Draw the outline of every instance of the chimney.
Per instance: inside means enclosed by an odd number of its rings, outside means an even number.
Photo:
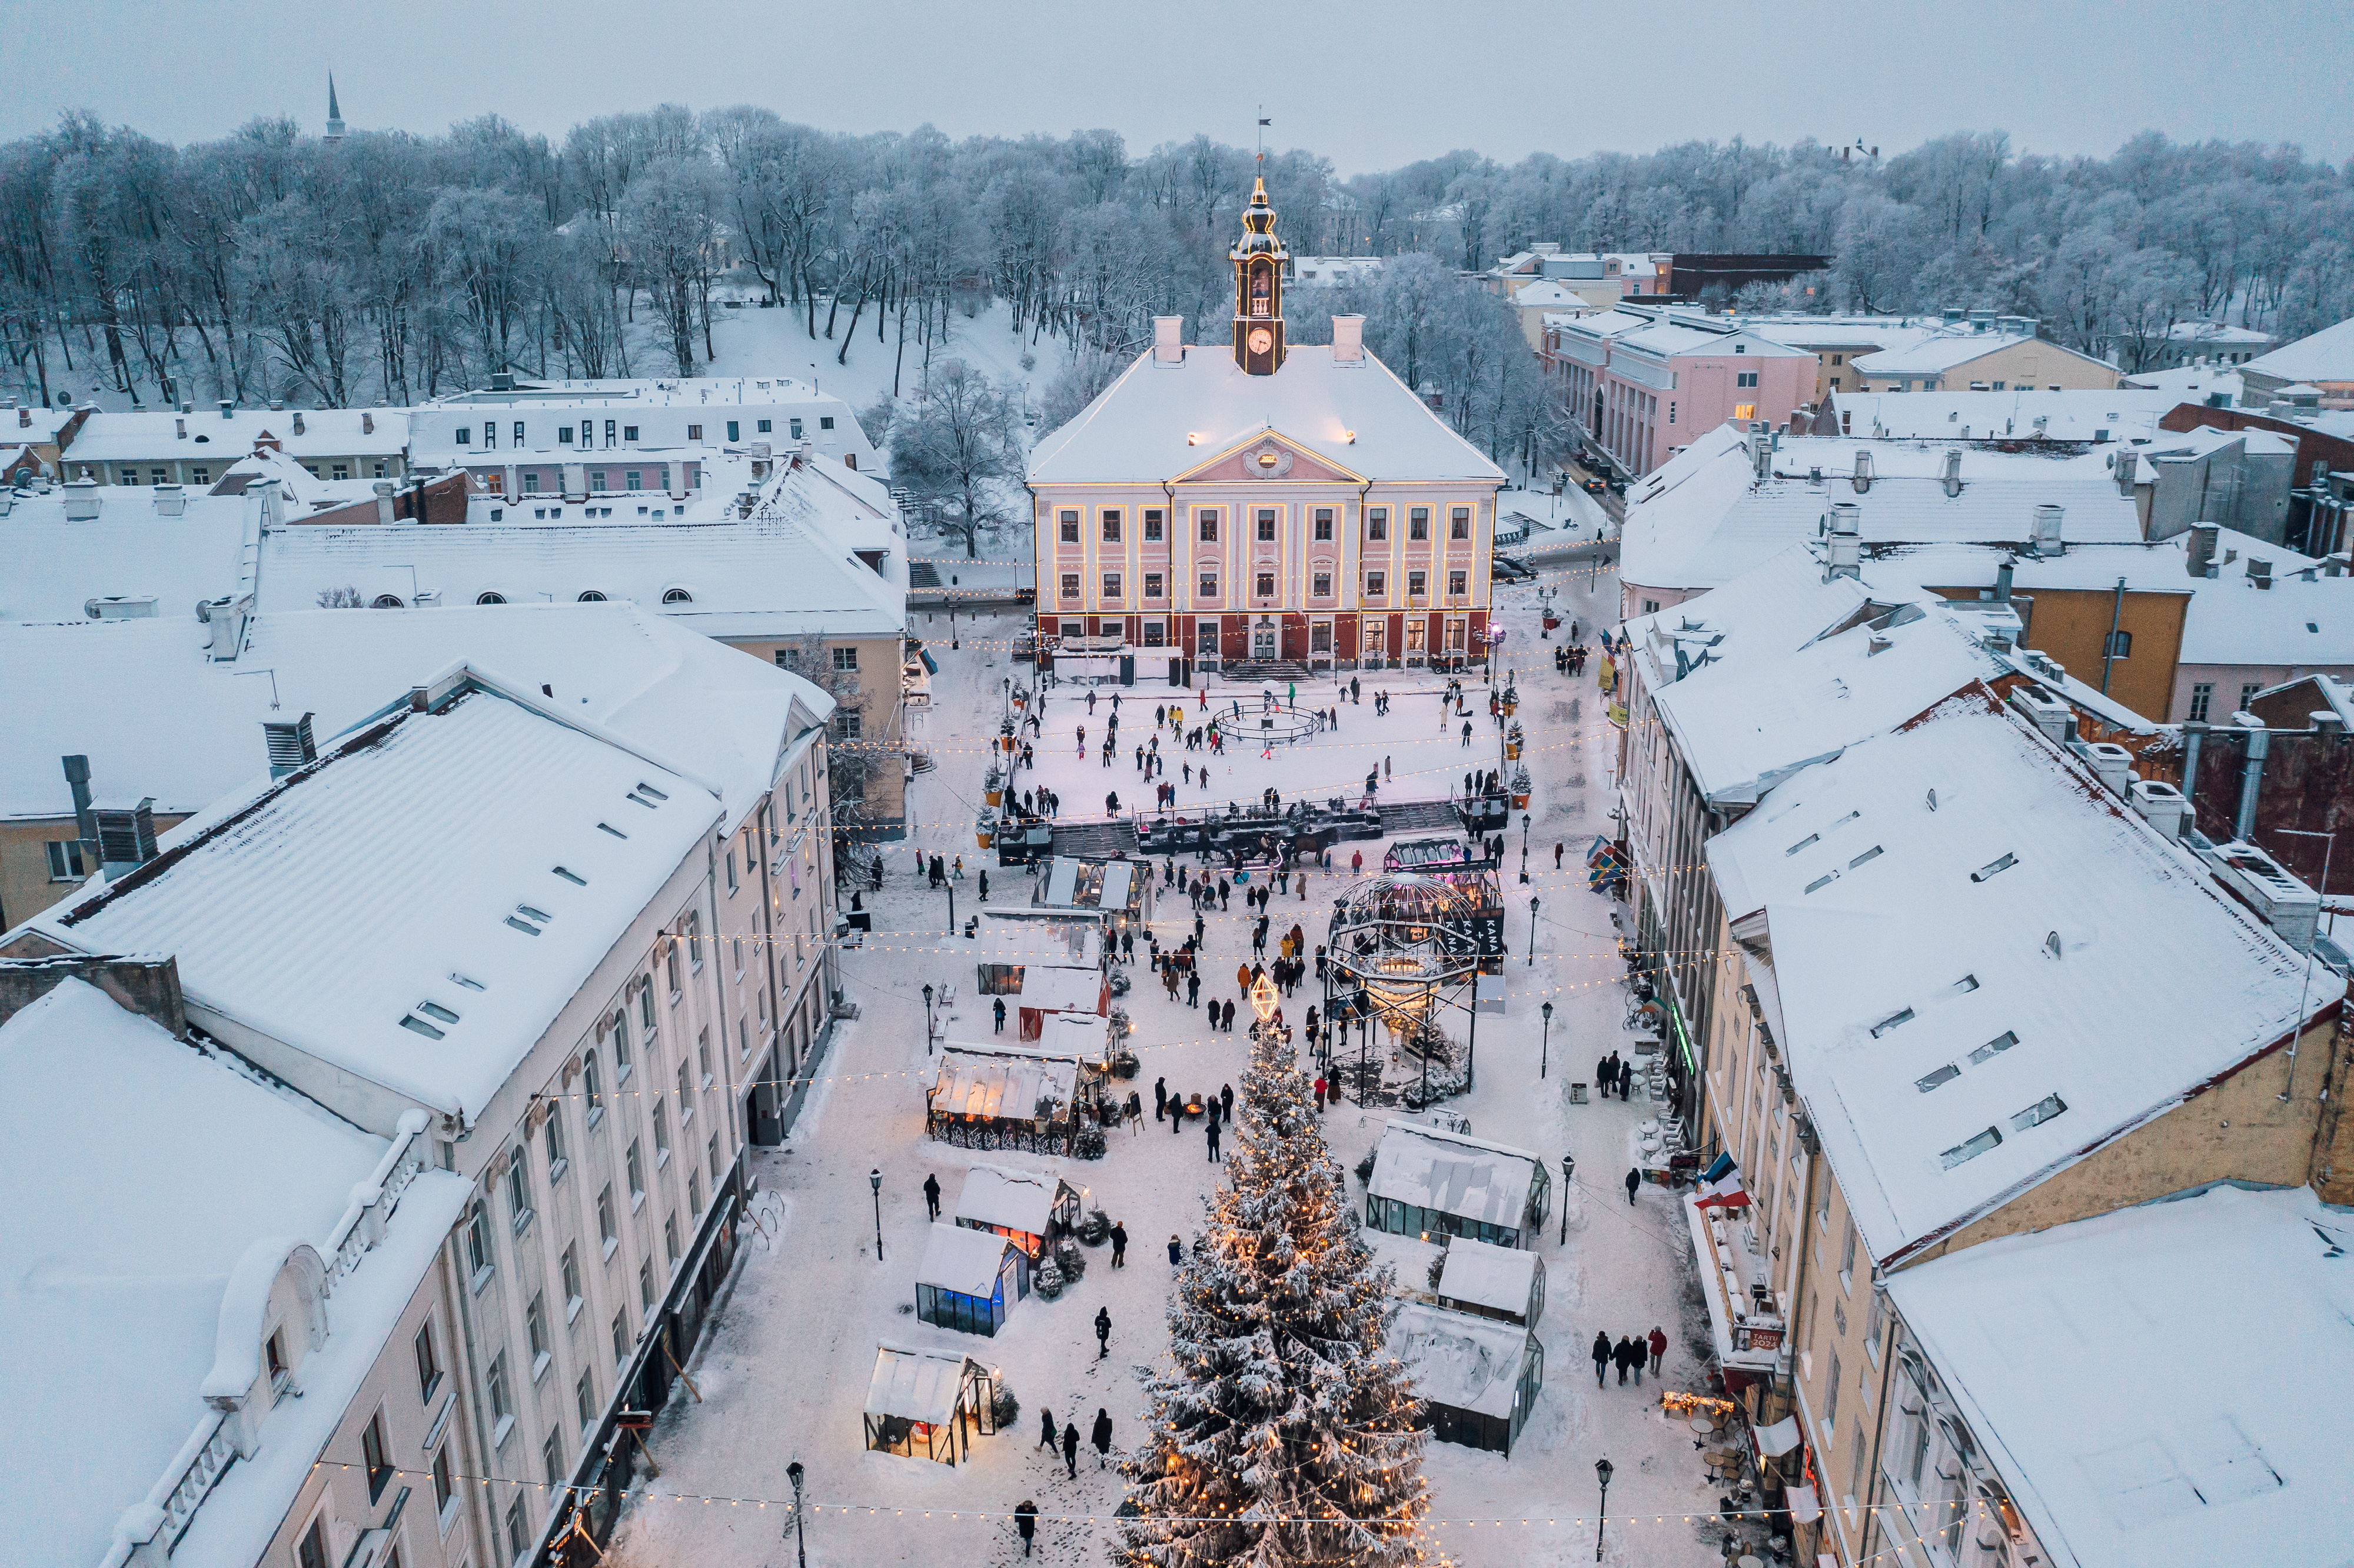
[[[2194,524],[2190,531],[2186,547],[2186,570],[2193,577],[2208,577],[2215,575],[2215,558],[2220,525],[2214,522]]]
[[[2132,754],[2121,746],[2105,741],[2087,744],[2083,750],[2083,756],[2105,785],[2115,794],[2126,795],[2134,783]]]
[[[1360,365],[1363,362],[1363,316],[1360,314],[1332,316],[1332,358],[1335,365]]]
[[[272,779],[281,778],[315,760],[317,756],[313,726],[313,713],[306,712],[297,721],[263,720],[266,747]]]
[[[2308,716],[2312,727],[2318,736],[2343,738],[2348,730],[2344,718],[2332,708],[2312,711]]]
[[[2131,499],[2135,493],[2139,461],[2137,454],[2129,450],[2121,450],[2112,455],[2111,463],[2118,492],[2121,497]]]
[[[2158,780],[2136,780],[2128,787],[2127,797],[2134,810],[2163,835],[2172,841],[2182,837],[2190,811],[2189,800],[2173,786]]]
[[[1860,508],[1852,503],[1839,503],[1832,505],[1827,525],[1827,546],[1823,581],[1827,583],[1837,577],[1860,578]]]
[[[305,434],[305,424],[302,411],[297,410],[294,414],[292,424],[292,433],[298,436]]]
[[[29,408],[21,407],[17,409],[18,417],[17,423],[19,428],[30,428],[32,424]]]
[[[362,415],[363,419],[362,429],[362,434],[373,434],[375,429],[372,411],[363,410]]]
[[[2063,533],[2064,508],[2057,504],[2044,503],[2034,507],[2032,551],[2040,556],[2058,556],[2065,554]]]
[[[165,483],[154,487],[154,503],[156,514],[163,516],[179,516],[185,514],[186,499],[184,487],[177,483]]]
[[[63,486],[64,519],[69,522],[95,520],[101,514],[101,499],[98,493],[99,488],[94,481],[87,477],[69,482]]]
[[[1754,429],[1749,438],[1749,443],[1753,467],[1753,485],[1761,485],[1772,477],[1771,463],[1772,446],[1769,436]]]
[[[376,481],[372,487],[376,499],[376,523],[388,526],[396,522],[394,501],[395,485],[389,481]]]
[[[2264,765],[2269,751],[2269,733],[2262,720],[2250,714],[2234,713],[2232,725],[2244,734],[2246,746],[2241,794],[2234,831],[2235,839],[2246,840],[2253,830]]]
[[[1860,450],[1855,453],[1852,483],[1855,493],[1860,494],[1868,493],[1873,478],[1872,459],[1869,450]]]
[[[2065,700],[2036,687],[2021,684],[2010,692],[2010,703],[2041,732],[2055,745],[2065,746],[2073,736],[2075,726],[2074,712]],[[2029,651],[2022,655],[2032,666],[2042,657],[2038,652]]]
[[[2350,569],[2354,569],[2354,552],[2338,551],[2323,558],[2323,576],[2332,577],[2347,576]]]
[[[278,482],[268,477],[253,481],[244,493],[259,516],[261,527],[266,531],[278,525],[281,516],[280,505],[281,497]]]
[[[224,420],[231,418],[236,406],[233,399],[223,398],[218,401],[221,417]]]
[[[95,861],[97,835],[90,786],[90,771],[87,755],[69,755],[62,758],[61,762],[73,802],[79,837],[83,845],[86,859]]]
[[[186,421],[185,418],[175,418],[175,440],[187,440],[187,433]]]
[[[157,851],[153,816],[154,797],[146,797],[134,807],[95,809],[93,814],[98,840],[101,870],[110,884],[155,858]]]
[[[2269,590],[2273,586],[2272,561],[2252,557],[2247,562],[2246,572],[2251,584],[2259,590]]]
[[[1962,455],[1960,448],[1948,448],[1945,458],[1943,482],[1946,495],[1950,499],[1958,497],[1962,493],[1963,485],[1961,477]]]
[[[178,410],[181,415],[188,415],[193,413],[193,401],[184,400],[178,404]]]

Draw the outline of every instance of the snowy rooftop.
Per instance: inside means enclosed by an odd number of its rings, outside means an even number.
[[[2354,383],[2354,318],[2349,318],[2249,361],[2243,369],[2290,382],[2322,383]]]
[[[1280,370],[1270,376],[1247,376],[1223,344],[1187,346],[1182,365],[1160,365],[1148,351],[1076,418],[1041,440],[1032,453],[1028,481],[1034,484],[1133,482],[1156,484],[1197,468],[1270,429],[1348,473],[1371,481],[1457,481],[1491,487],[1502,483],[1501,471],[1432,412],[1398,377],[1368,351],[1362,364],[1335,366],[1329,345],[1289,346]]]
[[[154,600],[154,614],[191,620],[196,602],[229,594],[238,585],[247,510],[258,501],[189,493],[182,515],[159,515],[152,490],[101,485],[94,497],[100,509],[97,518],[67,522],[62,486],[41,495],[16,497],[9,515],[0,519],[0,621],[84,620],[90,599]]]
[[[1013,1244],[1002,1234],[936,1221],[929,1226],[924,1255],[915,1277],[916,1283],[986,1299],[991,1297],[1004,1254]]]
[[[2183,401],[2202,403],[2218,395],[2227,399],[2227,406],[2238,403],[2244,383],[2236,367],[2195,365],[2168,369],[2136,373],[2123,377],[2121,387],[2131,389],[2154,389],[2177,393]]]
[[[1539,1264],[1538,1255],[1531,1250],[1506,1248],[1467,1237],[1456,1237],[1449,1242],[1438,1291],[1442,1298],[1521,1315],[1527,1313]]]
[[[1058,855],[1050,862],[1037,898],[1041,907],[1083,908],[1118,911],[1126,909],[1142,894],[1135,874],[1140,863],[1124,860],[1091,860]]]
[[[165,619],[0,625],[0,665],[17,676],[0,694],[0,722],[16,743],[0,750],[0,819],[66,816],[72,803],[58,757],[87,754],[100,792],[154,797],[162,812],[191,813],[266,771],[260,724],[314,713],[314,732],[323,743],[461,660],[504,674],[526,692],[552,686],[554,706],[721,785],[731,825],[757,802],[796,743],[814,744],[833,701],[802,678],[679,628],[673,620],[631,604],[525,605],[427,610],[312,609],[255,618],[240,661],[213,662],[202,650],[206,630],[180,607]]]
[[[2354,1225],[2304,1188],[2251,1192],[2227,1187],[1974,1246],[1891,1277],[1892,1297],[2052,1563],[2099,1568],[2184,1568],[2224,1563],[2323,1563],[2345,1558],[2344,1458],[2354,1444],[2354,1409],[2343,1393],[2354,1372],[2354,1286],[2343,1251],[2354,1250]],[[2228,1376],[2158,1376],[2193,1347],[2226,1349]]]
[[[1046,1011],[1076,1011],[1096,1013],[1104,1009],[1108,984],[1100,969],[1033,964],[1024,966],[1022,987],[1017,993],[1021,1007]]]
[[[1055,1173],[976,1163],[970,1170],[952,1212],[952,1218],[1040,1235],[1047,1233],[1057,1196],[1066,1185]]]
[[[1400,1308],[1386,1335],[1387,1347],[1410,1369],[1417,1396],[1427,1402],[1503,1419],[1511,1417],[1517,1395],[1519,1377],[1532,1337],[1523,1326],[1410,1301]]]
[[[1020,1047],[950,1043],[943,1045],[932,1089],[933,1107],[943,1114],[989,1118],[1032,1119],[1042,1098],[1067,1107],[1076,1096],[1079,1061],[1074,1056],[1056,1057]]]
[[[248,1251],[298,1239],[322,1250],[390,1146],[292,1095],[264,1086],[250,1071],[184,1044],[80,980],[69,979],[0,1026],[0,1082],[16,1104],[41,1107],[0,1144],[0,1174],[12,1196],[8,1270],[0,1281],[0,1332],[19,1350],[0,1364],[0,1394],[30,1440],[0,1475],[0,1556],[20,1563],[97,1563],[106,1556],[118,1517],[144,1499],[207,1412],[200,1389],[214,1367],[225,1287]],[[465,1203],[468,1185],[454,1175],[427,1171],[404,1192],[383,1241],[334,1291],[326,1342],[302,1363],[304,1399],[281,1402],[265,1418],[260,1453],[230,1467],[171,1558],[178,1565],[254,1563],[287,1510]]]
[[[399,456],[409,443],[409,415],[406,409],[235,409],[224,419],[216,406],[184,415],[172,411],[94,411],[60,459],[69,475],[103,463],[165,458],[200,462],[211,460],[224,466],[252,452],[263,440],[273,440],[287,456],[297,459],[345,456]]]
[[[1906,730],[1864,741],[1785,782],[1707,848],[1734,934],[1744,948],[1791,1070],[1873,1256],[1884,1262],[1943,1236],[2283,1042],[2293,1028],[2305,967],[2294,950],[2220,891],[2198,863],[2144,822],[2073,759],[1967,693]],[[2306,1003],[2308,1013],[2331,1006],[2341,989],[2322,971]]]
[[[1906,344],[1857,357],[1853,362],[1860,373],[1877,376],[1937,374],[1999,350],[2038,341],[2032,330],[1998,330],[1989,323],[1985,331],[1972,330],[1975,323],[1947,323]],[[2046,344],[2055,356],[2067,352],[2057,344]]]
[[[879,1344],[865,1408],[867,1414],[891,1416],[936,1425],[947,1424],[955,1414],[963,1392],[968,1369],[976,1364],[961,1353],[885,1342]]]
[[[790,403],[842,405],[842,398],[822,393],[809,383],[785,377],[741,377],[705,376],[685,378],[520,378],[512,389],[478,388],[443,396],[426,407],[435,409],[478,407],[587,407],[632,403],[648,407],[753,406]]]
[[[2070,542],[2137,541],[2142,534],[2133,501],[2120,496],[2100,459],[1996,452],[1967,445],[1798,438],[1785,440],[1770,457],[1771,478],[1757,483],[1746,440],[1728,424],[1702,437],[1630,491],[1621,576],[1626,583],[1658,588],[1705,588],[1728,582],[1789,545],[1818,536],[1833,503],[1857,505],[1862,543],[1999,542],[2023,544],[2034,535],[2034,508],[2046,503],[2064,507],[2063,537]],[[1960,493],[1949,496],[1942,481],[1946,452],[1962,452]],[[1873,477],[1863,492],[1853,487],[1857,452],[1869,453]]]
[[[2122,442],[2159,438],[2158,420],[2187,399],[2176,391],[2133,389],[2041,391],[2024,387],[2002,391],[1948,390],[1899,394],[1838,391],[1830,398],[1845,431],[1899,439],[2032,440],[2039,435],[2052,440]]]
[[[1377,1147],[1375,1169],[1366,1189],[1370,1194],[1509,1228],[1522,1227],[1543,1158],[1535,1153],[1410,1121],[1389,1119]]]
[[[105,890],[51,907],[31,925],[76,950],[175,954],[191,1010],[219,1015],[428,1108],[474,1118],[647,905],[722,817],[712,789],[539,699],[461,680],[453,697],[422,714],[406,705],[323,753],[319,762],[250,794],[232,795],[164,835],[158,859]]]
[[[984,910],[975,948],[983,963],[1045,962],[1070,968],[1100,968],[1104,950],[1104,922],[1099,916],[1068,911],[1035,912]]]

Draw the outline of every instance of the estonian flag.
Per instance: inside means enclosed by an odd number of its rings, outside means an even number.
[[[1721,1154],[1702,1176],[1697,1202],[1702,1206],[1746,1207],[1751,1200],[1744,1189],[1738,1168],[1729,1153]]]

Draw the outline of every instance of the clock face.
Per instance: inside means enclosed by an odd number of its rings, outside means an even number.
[[[1247,346],[1251,353],[1264,355],[1271,350],[1272,339],[1270,332],[1263,327],[1250,331],[1246,340]]]

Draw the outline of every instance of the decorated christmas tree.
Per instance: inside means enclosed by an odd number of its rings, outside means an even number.
[[[1385,1281],[1359,1236],[1342,1171],[1328,1152],[1309,1085],[1295,1063],[1287,1030],[1264,1025],[1254,1031],[1252,1065],[1244,1076],[1237,1138],[1226,1165],[1229,1182],[1212,1200],[1205,1242],[1185,1264],[1170,1313],[1172,1367],[1148,1378],[1149,1434],[1125,1466],[1137,1514],[1124,1521],[1115,1559],[1133,1568],[1208,1568],[1346,1563],[1378,1568],[1416,1561],[1419,1525],[1428,1507],[1416,1400],[1405,1368],[1384,1350]]]

